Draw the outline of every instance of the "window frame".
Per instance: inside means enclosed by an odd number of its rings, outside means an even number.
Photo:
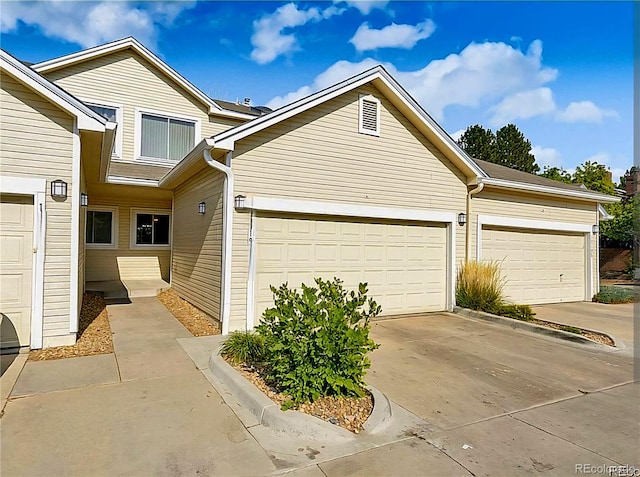
[[[118,225],[119,221],[119,208],[110,206],[87,206],[87,216],[89,212],[112,212],[111,237],[111,243],[90,243],[86,241],[86,234],[88,222],[87,217],[85,216],[84,239],[85,247],[88,249],[118,249],[118,233],[119,229]]]
[[[114,109],[116,112],[116,120],[117,126],[116,131],[116,135],[112,157],[114,159],[122,159],[123,155],[122,145],[123,147],[123,116],[124,106],[121,104],[117,104],[109,102],[87,99],[83,99],[82,102],[89,106],[94,106]]]
[[[379,99],[374,96],[370,94],[360,94],[358,102],[358,133],[380,137],[380,123],[381,103]],[[364,101],[376,103],[376,130],[374,131],[367,129],[363,128],[363,107]]]
[[[172,240],[172,229],[173,225],[172,214],[172,209],[133,208],[130,209],[130,249],[145,250],[171,250]],[[136,244],[137,232],[137,214],[148,214],[165,215],[169,216],[169,230],[168,232],[169,244]]]
[[[134,152],[135,160],[149,164],[164,166],[177,164],[180,160],[157,158],[142,156],[142,115],[144,114],[169,119],[173,119],[181,121],[186,121],[194,123],[194,143],[191,149],[201,140],[201,120],[195,117],[172,113],[168,113],[146,108],[135,108]]]

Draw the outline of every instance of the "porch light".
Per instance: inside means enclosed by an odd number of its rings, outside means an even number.
[[[467,221],[467,217],[465,213],[462,212],[458,214],[457,219],[459,225],[461,226],[465,225]]]
[[[206,203],[203,201],[198,204],[198,212],[200,215],[204,215],[206,212]]]
[[[235,208],[240,209],[244,209],[245,207],[245,202],[246,196],[242,195],[238,195],[236,196],[235,197]]]
[[[58,179],[51,182],[51,198],[66,199],[67,197],[67,183],[62,180]]]
[[[88,195],[85,193],[81,193],[80,200],[80,205],[84,207],[88,206]]]
[[[592,233],[594,234],[598,234],[599,232],[599,226],[597,225],[592,225]]]

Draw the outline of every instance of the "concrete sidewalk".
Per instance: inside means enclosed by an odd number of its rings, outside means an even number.
[[[119,475],[265,475],[276,469],[271,461],[176,342],[176,338],[192,336],[164,307],[156,298],[140,298],[128,305],[108,305],[115,354],[42,362],[28,362],[18,380],[2,419],[0,468],[5,476],[40,475],[114,476]]]

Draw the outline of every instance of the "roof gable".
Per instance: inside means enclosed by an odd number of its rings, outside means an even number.
[[[21,82],[30,89],[78,119],[78,129],[85,130],[104,132],[107,125],[107,121],[99,115],[91,110],[79,100],[25,65],[5,51],[0,49],[0,64],[6,72]]]
[[[125,50],[132,50],[156,68],[163,74],[179,85],[184,90],[208,108],[208,114],[247,119],[252,119],[254,115],[229,110],[222,107],[144,46],[133,37],[128,37],[123,39],[70,54],[35,64],[31,67],[37,72],[44,74],[84,62],[96,58]]]
[[[485,173],[399,84],[391,76],[382,66],[377,66],[362,73],[283,107],[254,120],[214,136],[215,147],[220,149],[233,150],[235,142],[256,133],[333,99],[345,93],[366,84],[371,83],[440,150],[464,173],[473,181],[478,177],[486,177]]]

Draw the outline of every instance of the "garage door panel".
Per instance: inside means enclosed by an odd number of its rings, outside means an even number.
[[[585,244],[584,235],[514,229],[500,229],[488,228],[483,230],[482,245],[482,256],[484,260],[494,260],[500,262],[503,275],[506,279],[505,294],[510,301],[525,304],[535,304],[585,300]]]
[[[445,309],[446,279],[446,227],[406,224],[358,222],[354,219],[336,220],[305,218],[259,217],[257,221],[256,243],[257,247],[256,270],[256,312],[259,317],[263,310],[273,304],[269,284],[279,285],[286,281],[293,287],[299,287],[302,282],[312,286],[315,276],[325,279],[340,278],[347,289],[356,289],[359,283],[368,282],[369,294],[383,307],[383,314],[413,313],[423,311],[439,311]],[[275,259],[267,254],[273,253],[277,255]],[[276,229],[283,232],[279,235],[275,234]]]
[[[0,202],[0,314],[2,319],[0,341],[1,347],[13,347],[29,345],[30,336],[33,264],[33,206],[31,197],[3,195]]]

